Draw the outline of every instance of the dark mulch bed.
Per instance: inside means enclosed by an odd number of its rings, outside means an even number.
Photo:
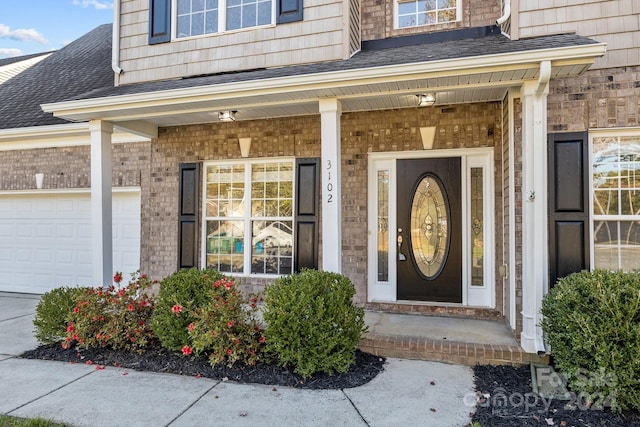
[[[95,365],[99,368],[107,366],[125,368],[142,371],[149,371],[236,381],[242,383],[252,383],[312,389],[341,389],[357,387],[370,381],[383,370],[385,359],[357,350],[355,363],[348,372],[329,375],[321,373],[306,379],[286,368],[268,364],[259,364],[252,366],[236,364],[231,367],[221,366],[211,367],[207,359],[202,357],[186,357],[171,352],[158,346],[150,348],[141,354],[113,350],[105,348],[81,350],[72,348],[64,350],[60,344],[41,345],[34,350],[28,351],[20,356],[24,358],[61,361],[73,363],[86,363]]]
[[[625,427],[640,426],[640,414],[636,412],[624,412],[620,414],[612,413],[609,409],[601,410],[586,407],[583,403],[579,405],[574,402],[558,400],[545,400],[540,396],[534,394],[532,389],[530,367],[526,366],[516,368],[505,366],[475,366],[474,371],[478,402],[476,411],[472,419],[484,427],[545,426],[575,427],[596,426],[606,426]]]

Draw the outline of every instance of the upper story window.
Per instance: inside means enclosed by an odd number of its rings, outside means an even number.
[[[460,20],[460,8],[461,0],[412,0],[406,1],[398,0],[395,2],[396,10],[396,28],[404,28],[453,22]]]
[[[180,38],[221,32],[272,24],[273,20],[274,1],[270,0],[177,0],[177,8],[176,37]]]

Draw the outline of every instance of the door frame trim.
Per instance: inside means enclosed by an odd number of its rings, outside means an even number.
[[[484,207],[485,237],[484,242],[485,252],[492,254],[484,257],[485,286],[479,287],[470,287],[471,267],[471,257],[469,251],[463,250],[462,259],[463,268],[462,275],[463,285],[462,304],[430,302],[418,302],[422,304],[483,307],[495,309],[495,238],[494,151],[494,147],[474,148],[368,153],[368,277],[367,302],[397,302],[396,269],[395,262],[389,262],[388,281],[380,283],[377,279],[378,269],[377,236],[377,173],[381,170],[389,170],[389,247],[388,256],[390,260],[395,260],[397,255],[396,242],[397,221],[395,217],[396,207],[396,160],[419,158],[436,158],[457,157],[461,159],[461,199],[463,229],[462,242],[463,248],[468,248],[470,240],[468,189],[470,178],[470,167],[485,167],[484,191],[486,203]],[[417,303],[417,301],[406,301],[412,303]]]

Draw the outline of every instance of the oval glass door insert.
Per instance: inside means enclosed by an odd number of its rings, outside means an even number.
[[[448,221],[449,215],[448,202],[440,180],[433,175],[426,175],[420,181],[413,196],[410,213],[412,257],[416,265],[417,270],[427,279],[435,279],[441,272],[447,257],[449,242],[449,234]]]

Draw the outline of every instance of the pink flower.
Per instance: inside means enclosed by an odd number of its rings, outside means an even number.
[[[142,274],[141,277],[141,279],[147,279],[147,275],[146,274]]]
[[[78,314],[80,310],[79,307],[74,307],[73,312],[77,314],[77,312]]]
[[[69,333],[74,331],[74,323],[72,322],[70,323],[69,323],[67,328],[67,332],[69,332]]]
[[[121,272],[116,272],[116,273],[113,278],[114,282],[119,284],[122,280],[123,279],[122,274]]]
[[[260,343],[264,343],[265,341],[265,340],[264,336],[260,336],[259,341]]]
[[[188,345],[184,345],[186,346],[183,346],[182,351],[183,355],[187,356],[191,354],[192,354],[192,349]]]
[[[127,308],[127,310],[131,312],[132,311],[134,310],[134,306],[133,304],[129,304]]]
[[[86,363],[88,365],[93,365],[93,361],[91,360],[87,360]]]
[[[147,305],[147,301],[143,299],[144,300],[141,300],[140,304],[142,307],[146,307]]]
[[[230,349],[227,349],[226,353],[229,355],[232,355],[233,353],[234,352]]]
[[[174,314],[178,314],[182,312],[183,308],[181,305],[177,304],[173,306],[172,309],[171,309]]]
[[[188,330],[191,331],[193,331],[195,328],[194,324],[192,323],[191,322],[188,326]]]
[[[234,326],[234,322],[232,321],[228,321],[228,322],[227,324],[229,328],[233,327]]]
[[[225,288],[225,290],[230,290],[233,284],[233,282],[227,281],[224,286]]]

